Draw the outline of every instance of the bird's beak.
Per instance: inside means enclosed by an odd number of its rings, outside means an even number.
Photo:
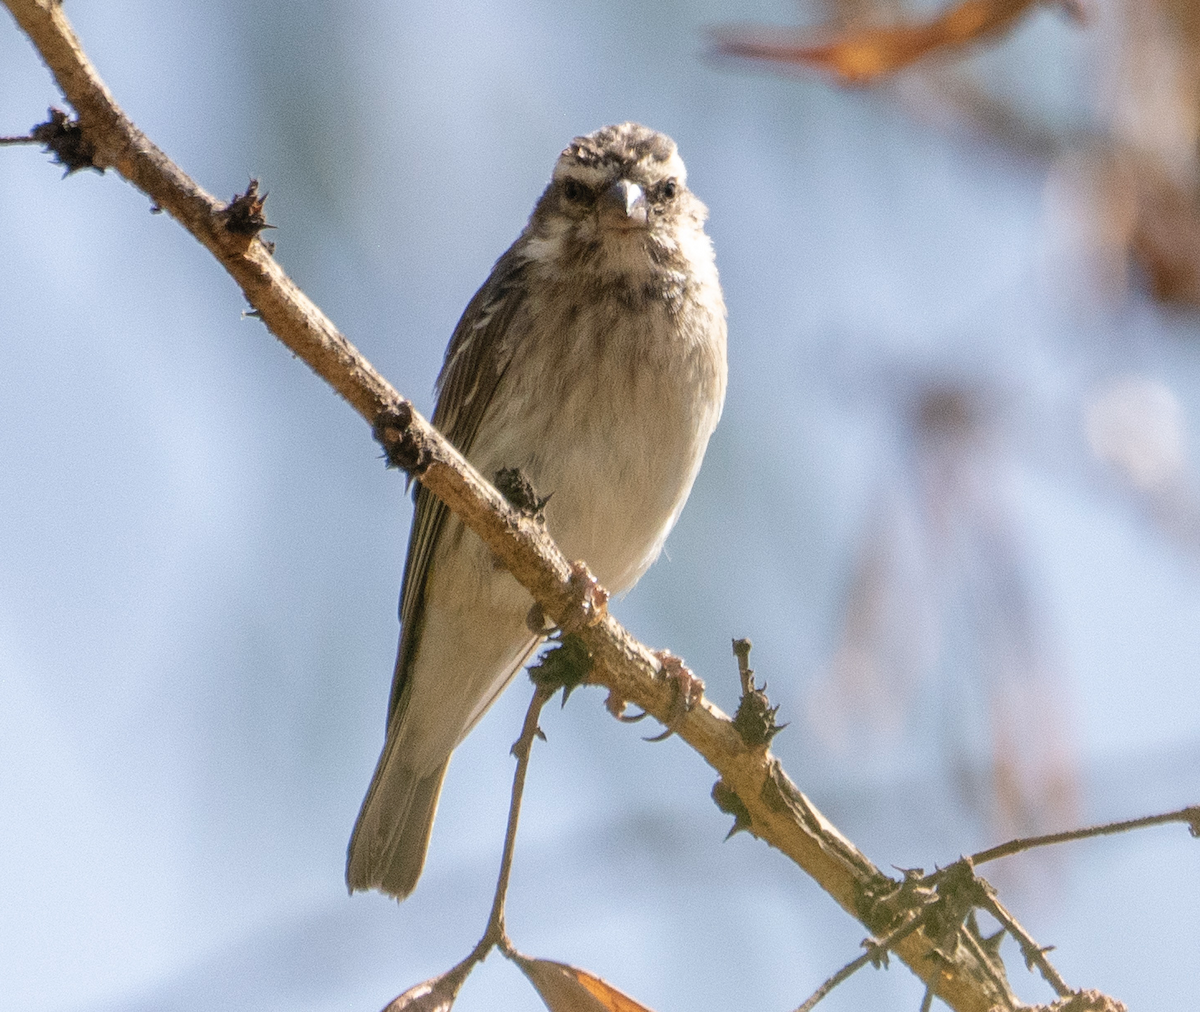
[[[606,190],[601,201],[602,209],[608,216],[618,218],[618,227],[627,228],[645,226],[647,222],[647,208],[644,190],[637,184],[625,179],[619,179]]]

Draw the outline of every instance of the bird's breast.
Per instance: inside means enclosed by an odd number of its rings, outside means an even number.
[[[655,558],[689,491],[721,409],[725,383],[724,316],[695,300],[678,307],[648,298],[638,306],[616,294],[532,307],[470,457],[490,479],[500,467],[520,467],[541,496],[551,496],[545,511],[550,532],[569,559],[583,559],[607,588],[617,592],[630,587]]]

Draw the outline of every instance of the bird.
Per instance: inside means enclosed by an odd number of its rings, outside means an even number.
[[[726,312],[711,241],[704,229],[708,208],[688,189],[686,170],[673,139],[628,121],[575,138],[561,153],[525,227],[464,310],[449,343],[436,386],[435,426],[489,481],[502,472],[517,473],[536,489],[548,532],[569,560],[582,560],[607,591],[628,590],[655,560],[684,506],[723,408],[727,381]],[[499,563],[489,548],[424,487],[418,485],[400,601],[401,632],[387,715],[385,743],[350,839],[345,878],[350,892],[375,889],[401,900],[414,890],[424,865],[440,792],[451,754],[552,631],[530,627],[534,599]]]

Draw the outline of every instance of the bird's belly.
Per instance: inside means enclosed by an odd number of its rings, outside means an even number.
[[[503,428],[478,464],[490,480],[501,467],[520,467],[541,497],[550,496],[545,511],[549,532],[569,559],[583,559],[603,585],[615,593],[629,588],[655,559],[689,492],[716,418],[705,400],[686,388],[686,380],[671,371],[649,370],[634,374],[618,363],[598,364],[592,372],[578,372],[558,395],[535,403],[524,417]],[[538,407],[536,403],[557,403],[554,411]]]
[[[606,435],[598,433],[561,448],[553,462],[547,461],[533,483],[552,495],[546,510],[548,529],[568,558],[585,560],[598,579],[614,593],[631,587],[658,554],[693,479],[698,453],[676,432],[668,432],[657,417],[646,425],[614,424]]]

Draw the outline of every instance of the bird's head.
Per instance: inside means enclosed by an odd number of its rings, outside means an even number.
[[[690,255],[688,239],[702,237],[707,208],[686,188],[687,171],[671,137],[630,122],[606,127],[575,139],[558,157],[550,182],[534,210],[528,231],[530,255],[548,265],[586,266],[602,274],[637,274],[644,268],[683,267],[682,258]]]

